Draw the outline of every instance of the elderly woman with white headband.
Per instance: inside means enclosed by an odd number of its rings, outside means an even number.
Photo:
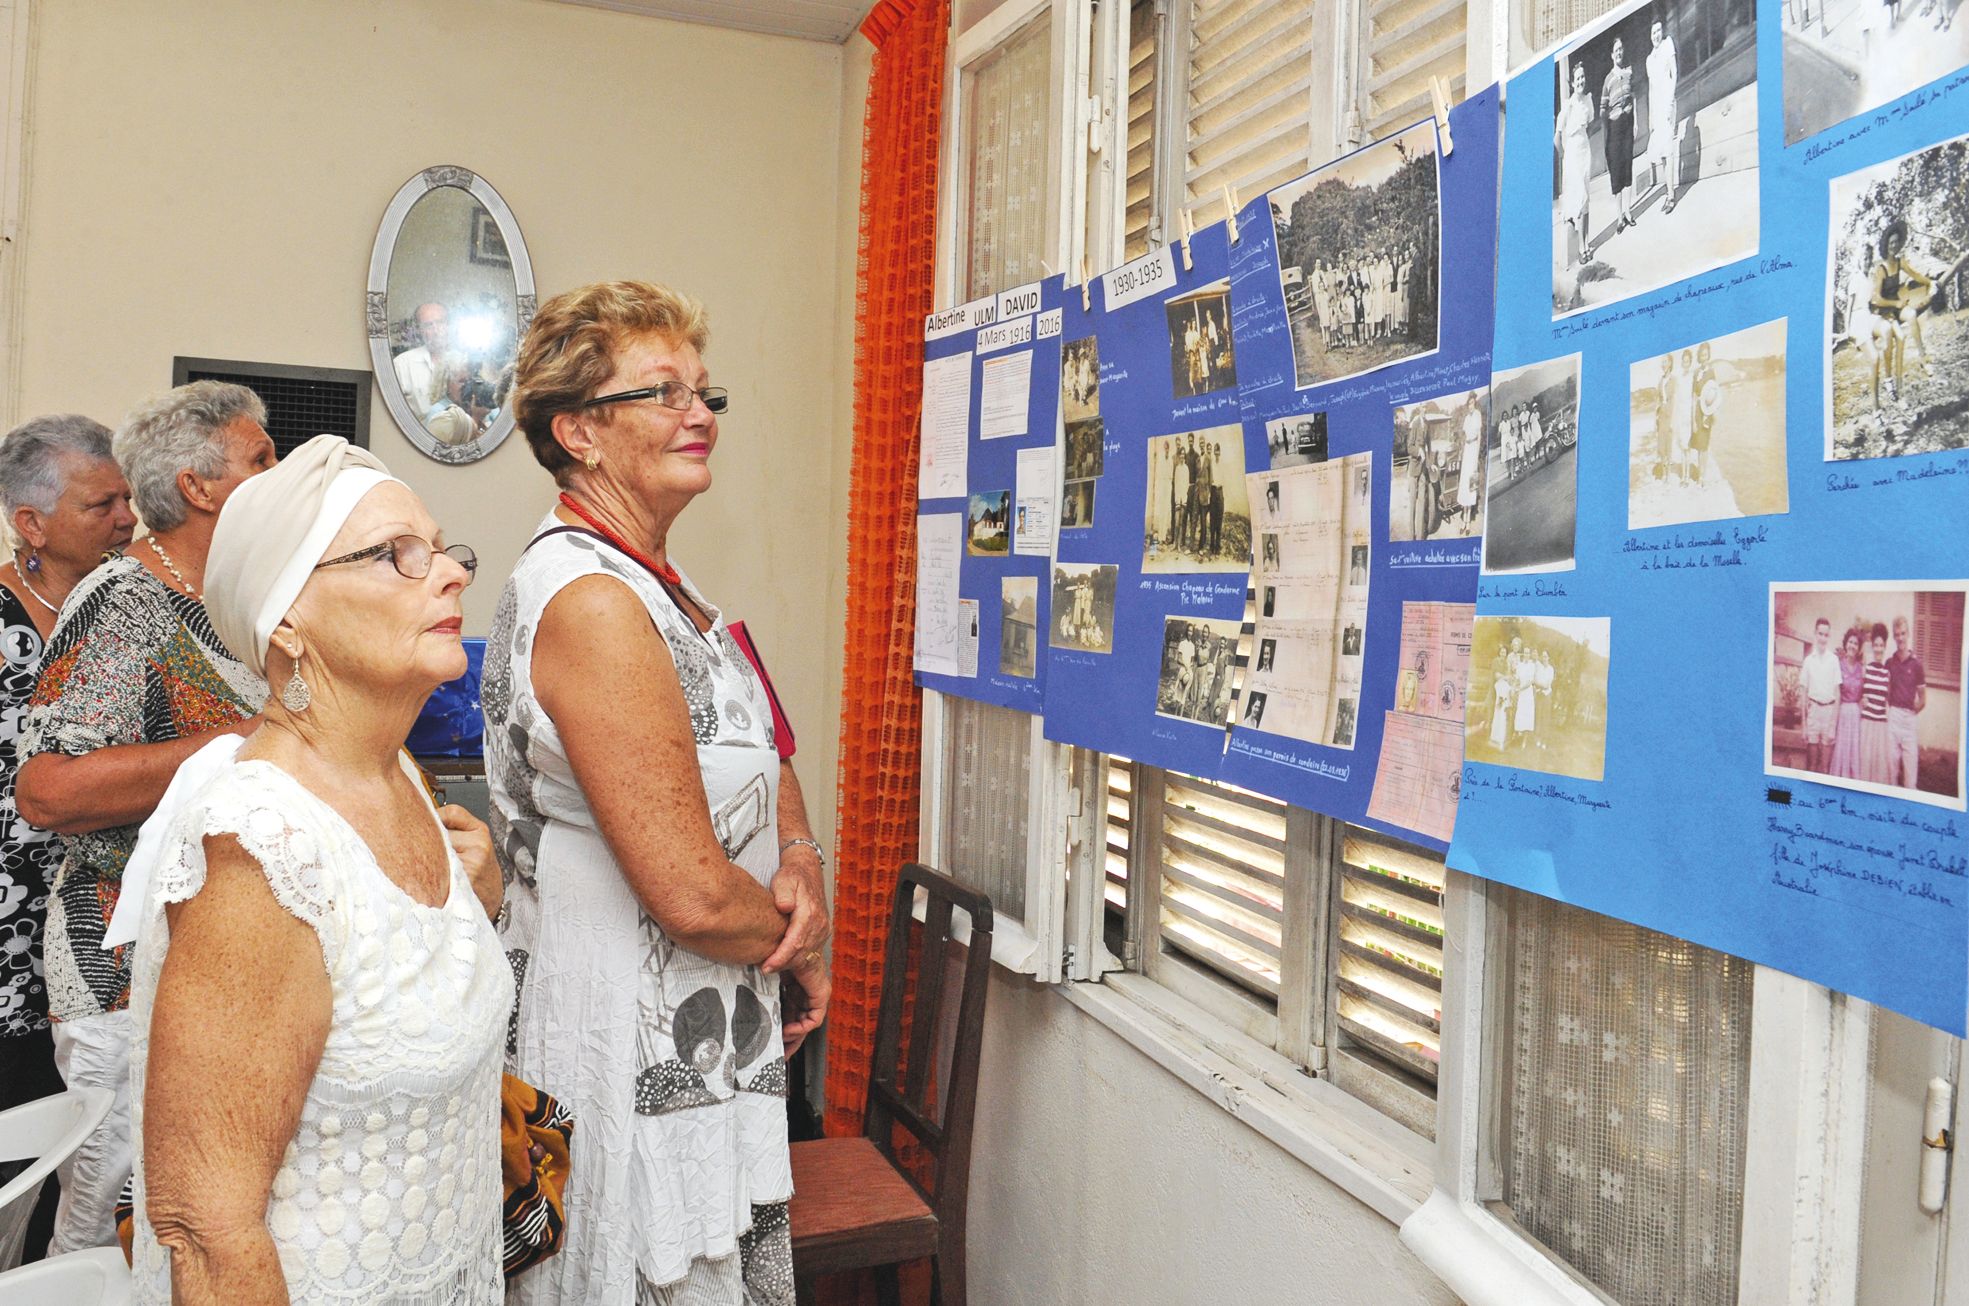
[[[366,452],[322,435],[234,494],[219,519],[207,565],[207,604],[220,639],[276,689],[253,736],[212,742],[181,767],[131,858],[114,938],[134,914],[132,1088],[138,1149],[134,1256],[139,1303],[349,1302],[490,1303],[501,1301],[500,1059],[514,982],[491,923],[502,895],[486,829],[457,808],[436,812],[401,746],[428,695],[467,667],[459,636],[462,593],[477,562],[469,547],[446,544],[420,500]]]

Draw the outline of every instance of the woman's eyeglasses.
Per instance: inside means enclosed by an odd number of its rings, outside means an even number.
[[[729,401],[728,391],[722,387],[693,388],[680,381],[662,381],[653,386],[595,397],[582,403],[583,408],[602,405],[652,399],[664,407],[680,411],[688,411],[695,399],[702,399],[707,409],[716,416],[727,412]]]
[[[438,550],[428,541],[417,535],[405,534],[384,542],[317,564],[316,570],[331,566],[358,562],[387,555],[398,573],[406,579],[425,579],[430,575],[436,554],[440,552],[465,569],[467,585],[474,579],[478,563],[475,552],[469,545],[457,544]]]

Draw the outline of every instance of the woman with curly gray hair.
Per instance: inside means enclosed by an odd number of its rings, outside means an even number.
[[[129,948],[101,946],[141,824],[158,803],[180,762],[220,732],[247,733],[268,692],[263,681],[229,652],[214,632],[202,601],[205,560],[220,509],[237,485],[276,461],[261,399],[245,387],[204,380],[176,388],[138,408],[114,437],[113,450],[151,535],[84,578],[69,596],[52,635],[21,738],[16,802],[23,819],[63,836],[64,849],[49,903],[44,959],[57,1064],[70,1088],[84,1084],[111,1090],[118,1099],[111,1115],[61,1170],[62,1195],[51,1251],[64,1252],[114,1243],[113,1205],[131,1170],[128,1101]]]
[[[66,595],[109,554],[129,544],[135,522],[127,484],[112,458],[110,430],[86,416],[69,414],[37,417],[0,438],[0,504],[16,539],[12,557],[0,570],[0,813],[12,805],[20,721],[35,685],[43,649]],[[52,867],[60,848],[54,834],[11,819],[0,822],[0,1110],[61,1091],[48,1021],[41,939]],[[34,1253],[46,1243],[48,1232],[39,1213],[28,1237]]]

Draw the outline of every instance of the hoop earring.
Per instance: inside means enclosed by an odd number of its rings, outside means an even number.
[[[299,659],[297,658],[290,678],[283,687],[281,693],[281,702],[288,711],[298,714],[306,711],[311,704],[312,696],[311,689],[301,675],[299,669]]]

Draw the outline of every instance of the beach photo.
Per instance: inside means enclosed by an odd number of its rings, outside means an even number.
[[[1969,263],[1969,136],[1959,138],[1832,180],[1826,340],[1826,457],[1828,461],[1927,454],[1969,448],[1969,331],[1965,331],[1965,265]]]
[[[1279,273],[1291,330],[1298,388],[1335,381],[1436,351],[1438,338],[1441,227],[1439,162],[1434,121],[1429,119],[1362,148],[1268,193]]]
[[[1630,366],[1630,438],[1628,528],[1633,529],[1788,512],[1786,449],[1786,320],[1780,319],[1638,360]]]
[[[1963,711],[1965,581],[1772,582],[1770,596],[1765,768],[1766,773],[1961,810],[1965,809],[1962,745]]]
[[[1610,649],[1610,618],[1598,617],[1477,616],[1474,621],[1465,720],[1465,759],[1599,782],[1604,774]]]

